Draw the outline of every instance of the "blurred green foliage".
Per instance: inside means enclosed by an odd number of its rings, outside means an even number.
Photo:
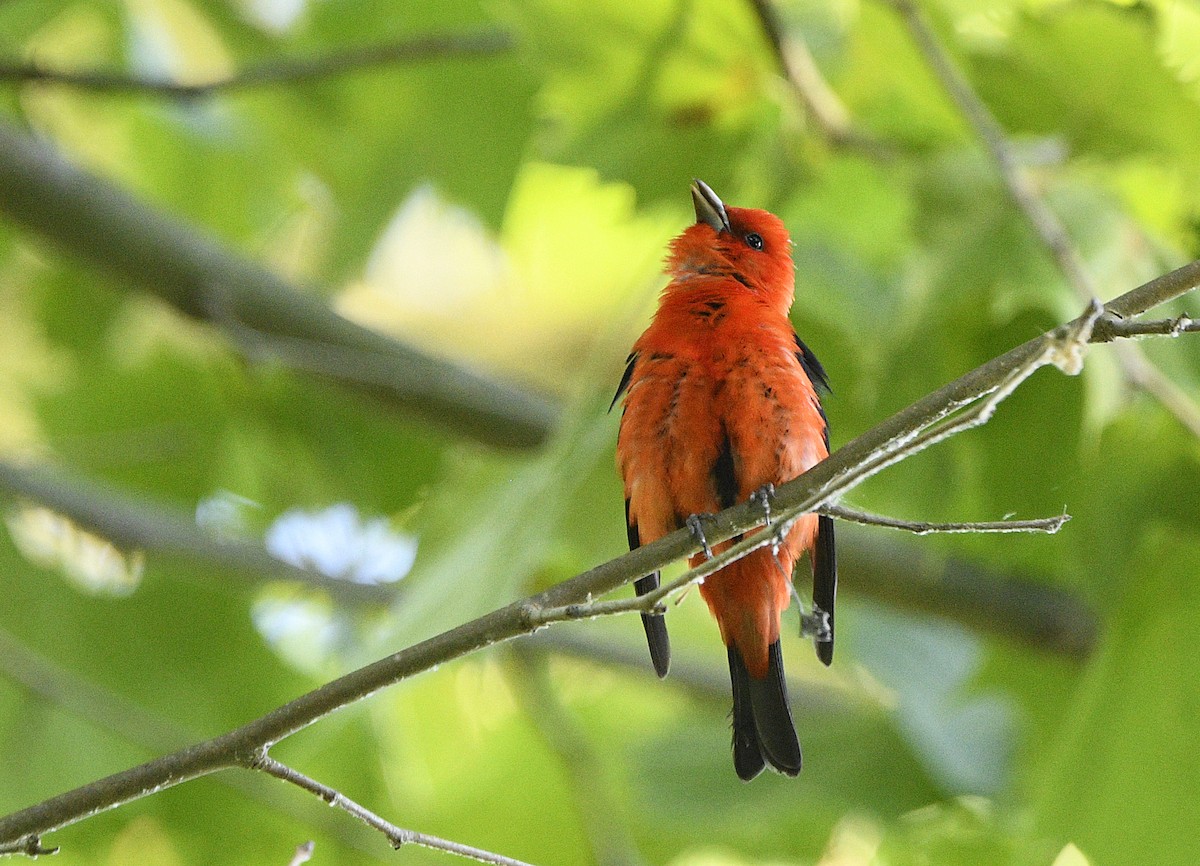
[[[188,510],[223,490],[248,499],[241,530],[258,535],[284,510],[347,501],[419,538],[419,556],[388,611],[338,610],[311,599],[307,628],[335,630],[315,671],[273,646],[251,615],[257,600],[296,597],[293,588],[252,589],[205,564],[150,556],[134,593],[92,594],[25,559],[7,534],[0,534],[0,627],[63,668],[160,716],[164,732],[186,740],[231,728],[344,671],[623,552],[621,493],[611,462],[617,419],[605,412],[627,348],[651,310],[664,243],[689,221],[688,181],[701,176],[731,203],[771,207],[787,220],[797,245],[796,327],[830,370],[835,446],[948,380],[1075,313],[1077,303],[885,4],[862,0],[779,0],[785,29],[805,40],[859,127],[892,149],[887,157],[828,144],[781,81],[750,4],[725,0],[406,2],[388,0],[2,0],[0,58],[196,81],[254,65],[424,34],[493,27],[514,33],[517,47],[496,57],[439,59],[186,101],[40,85],[4,86],[0,109],[83,164],[304,284],[319,285],[344,312],[416,344],[554,395],[568,408],[562,429],[540,453],[495,453],[450,440],[364,399],[239,356],[224,339],[0,224],[0,452],[55,460],[83,474]],[[957,623],[887,609],[856,594],[855,574],[845,573],[838,662],[826,671],[797,637],[787,647],[789,669],[818,700],[795,706],[807,763],[802,777],[738,783],[729,764],[725,697],[577,657],[552,657],[547,682],[599,762],[614,814],[598,818],[511,684],[521,669],[497,648],[445,666],[339,713],[279,746],[279,756],[400,824],[542,864],[591,864],[596,826],[621,826],[647,864],[1188,864],[1200,862],[1200,676],[1200,479],[1198,443],[1154,401],[1126,386],[1108,348],[1095,348],[1081,381],[1039,373],[985,426],[887,472],[852,495],[856,505],[920,520],[1073,515],[1060,535],[903,539],[939,555],[1074,590],[1101,615],[1100,645],[1084,662],[1065,661]],[[1189,3],[929,0],[925,7],[1076,241],[1096,282],[1112,295],[1200,254],[1200,13]],[[297,843],[316,839],[314,863],[445,862],[442,854],[387,847],[348,819],[267,785],[249,798],[216,780],[193,782],[53,834],[61,863],[287,863]],[[7,813],[156,754],[0,676],[0,812]],[[717,633],[694,593],[670,615],[680,655],[724,677]],[[1200,347],[1190,338],[1143,344],[1185,392],[1200,394]],[[571,625],[575,637],[640,647],[638,623],[625,619]]]

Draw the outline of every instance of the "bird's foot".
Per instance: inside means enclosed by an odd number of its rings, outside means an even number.
[[[698,514],[692,514],[686,519],[685,523],[695,540],[699,542],[707,559],[711,559],[713,555],[712,551],[709,545],[703,529],[703,522],[707,520],[712,521],[715,516],[710,513],[700,513]]]
[[[750,502],[760,506],[763,512],[765,525],[769,527],[771,524],[771,503],[775,495],[775,487],[773,483],[768,482],[751,494],[749,498]]]
[[[831,643],[833,638],[829,613],[814,605],[811,613],[801,613],[801,637],[812,637],[816,643]]]

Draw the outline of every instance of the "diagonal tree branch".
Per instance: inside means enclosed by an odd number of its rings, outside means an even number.
[[[1079,299],[1085,303],[1099,295],[1095,282],[1089,274],[1082,257],[1062,222],[1044,201],[1029,175],[1020,164],[1003,129],[957,65],[914,0],[884,0],[897,10],[930,68],[983,144],[994,162],[1009,196],[1024,216]],[[1124,343],[1117,347],[1117,356],[1128,382],[1151,395],[1195,436],[1200,437],[1200,405],[1166,376],[1136,344]]]
[[[4,629],[0,629],[0,675],[39,699],[149,753],[164,753],[183,747],[199,738],[195,732],[183,729],[116,692],[68,669],[34,651]],[[337,839],[344,845],[367,854],[373,854],[375,839],[338,819],[327,810],[301,808],[294,798],[287,797],[264,778],[248,775],[220,774],[217,780],[255,802],[258,808],[267,807]]]
[[[190,316],[224,326],[234,322],[261,334],[302,345],[325,347],[339,362],[334,370],[316,365],[327,378],[380,398],[414,416],[464,436],[494,445],[529,446],[543,442],[556,422],[557,409],[542,398],[433,357],[342,318],[309,293],[299,291],[271,271],[238,256],[187,225],[133,198],[115,185],[72,166],[49,147],[0,122],[0,213],[81,259],[155,295]]]
[[[490,645],[535,631],[552,621],[551,611],[564,620],[606,612],[594,598],[699,550],[701,545],[685,528],[539,592],[340,677],[232,731],[67,792],[0,819],[0,850],[13,848],[62,827],[152,793],[225,768],[250,766],[277,742],[309,726],[321,718],[397,682]],[[1084,317],[1017,347],[935,391],[860,436],[798,478],[779,487],[773,502],[785,522],[799,509],[812,510],[839,497],[871,471],[890,464],[909,441],[934,442],[969,423],[952,414],[972,404],[978,421],[986,420],[991,405],[1039,364],[1054,363],[1067,372],[1077,372],[1081,357],[1073,340],[1086,339],[1100,311],[1092,308]],[[1126,319],[1183,294],[1200,284],[1200,262],[1195,262],[1118,297],[1104,311]],[[762,523],[762,506],[748,501],[723,511],[705,524],[711,542],[716,543],[757,528]],[[760,533],[733,547],[746,549],[771,533]],[[718,561],[727,551],[701,567]]]
[[[191,99],[230,92],[283,84],[288,85],[338,77],[382,67],[458,57],[485,57],[508,51],[516,44],[511,34],[494,28],[472,32],[421,36],[392,43],[355,48],[318,57],[278,59],[253,65],[227,77],[196,83],[186,83],[169,80],[140,78],[119,73],[102,71],[71,71],[49,68],[33,63],[0,62],[0,82],[18,84],[51,84],[110,94],[146,94],[184,99]]]

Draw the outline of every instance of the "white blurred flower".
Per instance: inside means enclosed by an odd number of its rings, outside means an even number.
[[[308,6],[308,0],[242,0],[241,5],[247,18],[264,30],[278,36],[284,35],[294,27]]]
[[[339,503],[316,513],[293,508],[277,518],[266,533],[266,547],[273,556],[296,566],[314,569],[330,577],[366,584],[390,583],[399,580],[410,571],[414,563],[418,544],[414,537],[396,532],[385,518],[362,519],[354,505]]]

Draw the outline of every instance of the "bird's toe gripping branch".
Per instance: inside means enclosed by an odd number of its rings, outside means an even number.
[[[829,613],[814,605],[811,613],[801,613],[801,637],[812,637],[815,643],[831,643],[833,638],[832,629],[830,623]]]
[[[763,512],[765,525],[769,527],[771,524],[771,504],[775,495],[775,487],[773,483],[768,482],[750,495],[750,502],[760,506]]]
[[[685,524],[695,539],[701,546],[706,559],[711,559],[713,555],[711,548],[707,540],[703,527],[703,521],[714,521],[715,515],[708,513],[690,514],[685,522]]]

